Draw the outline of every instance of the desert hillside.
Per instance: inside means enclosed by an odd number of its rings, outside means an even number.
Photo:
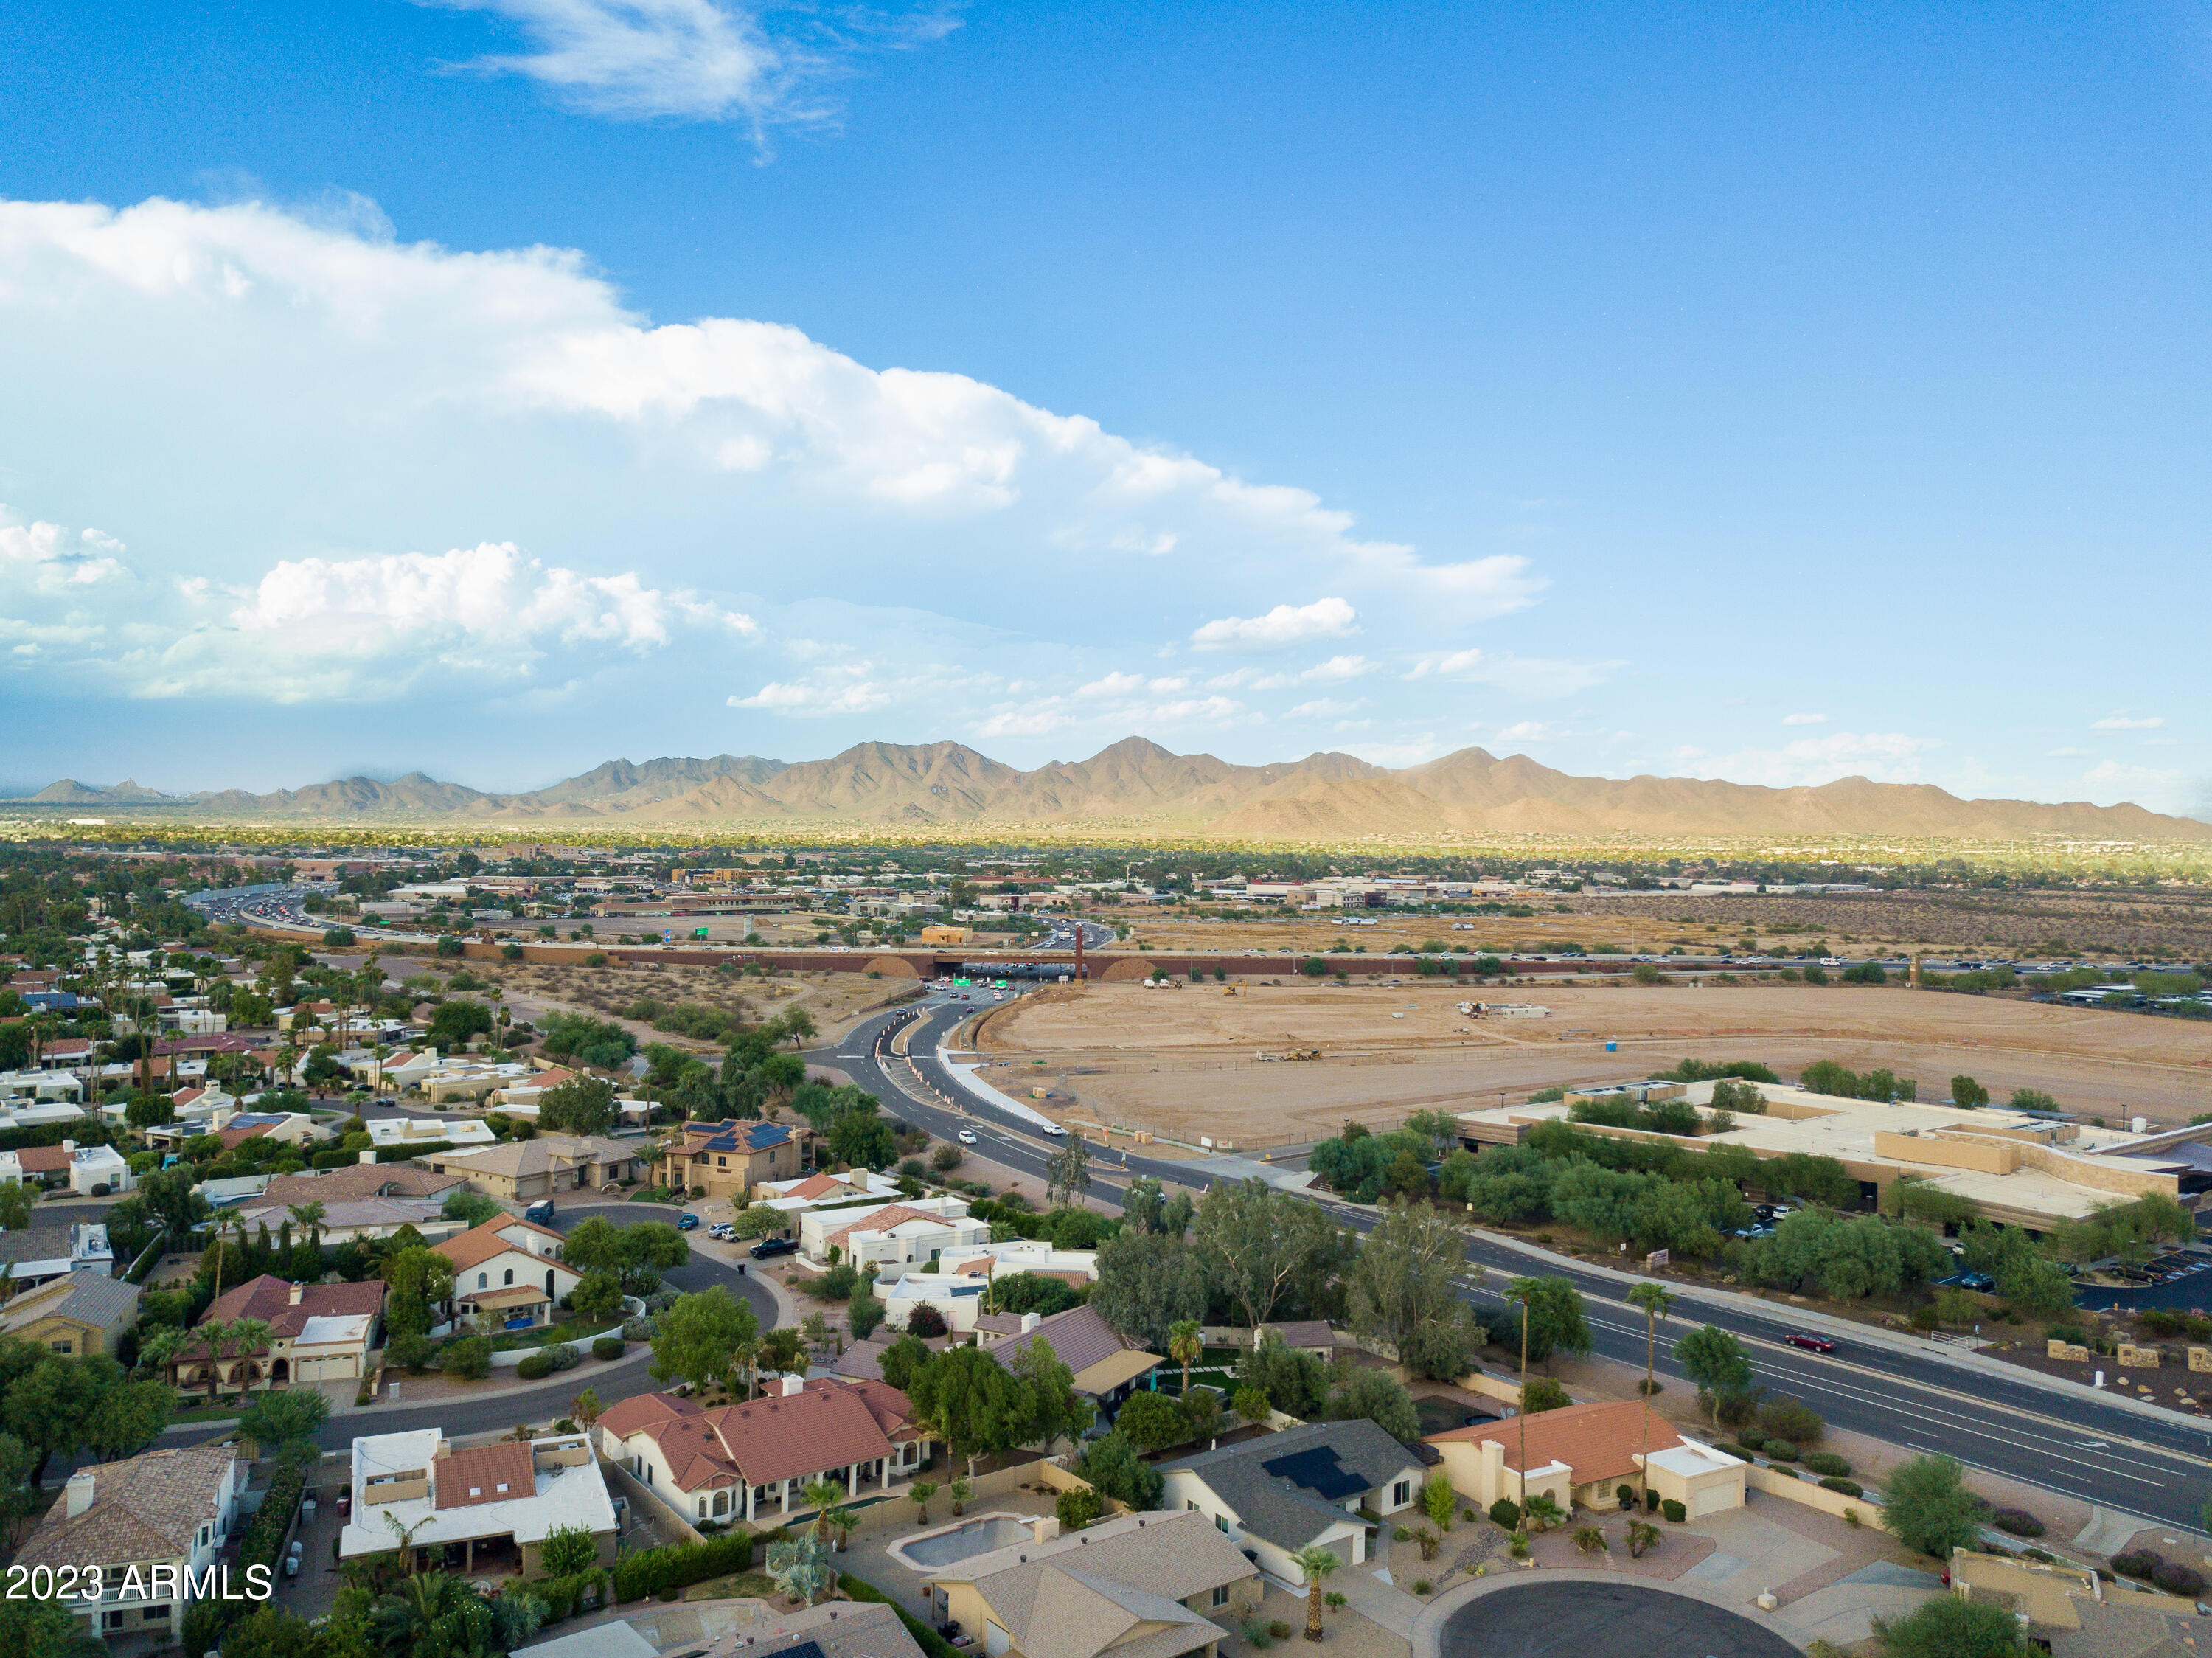
[[[793,764],[750,756],[612,761],[538,791],[499,795],[414,773],[389,783],[357,777],[260,795],[237,790],[165,796],[130,781],[106,789],[64,778],[23,804],[188,810],[204,820],[446,820],[457,822],[705,826],[1060,826],[1165,831],[1237,840],[1307,842],[1446,835],[1887,837],[2014,839],[2048,836],[2164,841],[2212,839],[2212,824],[2124,806],[1960,799],[1931,785],[1882,784],[1856,776],[1816,787],[1777,789],[1688,777],[1574,777],[1518,754],[1500,759],[1477,747],[1395,771],[1337,752],[1256,767],[1171,752],[1133,736],[1087,759],[1018,771],[962,744],[861,744],[830,759]]]

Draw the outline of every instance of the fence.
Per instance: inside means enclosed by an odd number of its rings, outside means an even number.
[[[1744,1473],[1747,1487],[1847,1519],[1855,1513],[1860,1522],[1879,1527],[1882,1518],[1882,1504],[1873,1496],[1855,1497],[1822,1487],[1814,1481],[1795,1478],[1760,1466],[1747,1465]]]
[[[617,1492],[629,1499],[633,1512],[651,1518],[655,1523],[659,1545],[695,1544],[704,1540],[689,1518],[615,1462],[602,1457],[597,1460],[599,1470]]]

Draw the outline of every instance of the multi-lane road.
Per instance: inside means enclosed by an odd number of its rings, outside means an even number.
[[[2043,1385],[2026,1372],[2016,1380],[1962,1362],[1942,1349],[1844,1338],[1833,1356],[1802,1351],[1783,1342],[1794,1327],[1787,1310],[1745,1296],[1681,1302],[1658,1335],[1657,1367],[1678,1391],[1690,1387],[1674,1356],[1674,1338],[1707,1321],[1735,1333],[1751,1351],[1759,1383],[1802,1399],[1836,1427],[1921,1450],[1942,1451],[1974,1467],[2115,1510],[2192,1527],[2212,1494],[2212,1421],[2142,1413]],[[992,1161],[1039,1179],[1058,1143],[966,1095],[937,1057],[938,1043],[978,1007],[933,997],[919,1005],[866,1020],[824,1055],[884,1100],[885,1108],[946,1139],[969,1128]],[[1618,1278],[1555,1259],[1542,1263],[1513,1245],[1474,1232],[1467,1253],[1487,1281],[1470,1292],[1480,1302],[1499,1304],[1506,1279],[1538,1271],[1567,1277],[1586,1295],[1595,1354],[1639,1367],[1645,1360],[1645,1322]],[[1146,1175],[1187,1186],[1205,1184],[1191,1164],[1119,1155],[1094,1160],[1093,1197],[1113,1204],[1127,1178]],[[1317,1198],[1335,1217],[1364,1233],[1374,1224],[1368,1210]],[[890,1036],[904,1023],[917,1022],[904,1058],[889,1051]]]

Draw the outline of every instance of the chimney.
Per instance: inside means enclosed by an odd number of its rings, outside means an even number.
[[[786,1374],[781,1379],[781,1395],[787,1398],[804,1393],[806,1380],[803,1375]]]
[[[1021,1332],[1025,1335],[1035,1330],[1041,1321],[1041,1315],[1033,1311],[1021,1314]]]
[[[74,1519],[90,1507],[94,1500],[95,1485],[95,1470],[88,1468],[77,1472],[70,1478],[65,1488],[65,1517]]]
[[[65,1152],[73,1154],[76,1148],[76,1143],[73,1139],[64,1138],[61,1143],[61,1149]]]
[[[303,1291],[303,1286],[295,1282],[289,1287],[289,1301],[291,1306],[298,1306],[301,1304]]]
[[[359,1154],[358,1161],[365,1165],[373,1165],[378,1161],[375,1148],[363,1149]]]

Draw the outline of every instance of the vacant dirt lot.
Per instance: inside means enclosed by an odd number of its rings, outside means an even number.
[[[2212,1025],[2059,1006],[1882,988],[1765,985],[1676,987],[1520,985],[1482,992],[1414,978],[1397,984],[1251,985],[1228,997],[1213,984],[1151,991],[1134,984],[1097,984],[1013,1005],[989,1021],[981,1039],[1000,1087],[1051,1085],[1077,1102],[1046,1109],[1189,1141],[1202,1134],[1249,1146],[1310,1140],[1335,1131],[1347,1117],[1382,1125],[1421,1108],[1476,1109],[1550,1085],[1643,1076],[1686,1058],[1759,1059],[1789,1077],[1818,1058],[1918,1078],[1928,1096],[1942,1098],[1953,1074],[1971,1074],[2001,1098],[2015,1087],[2043,1088],[2072,1110],[2178,1124],[2212,1106]],[[1471,997],[1540,1003],[1552,1010],[1543,1020],[1469,1019],[1454,1005]],[[1262,1061],[1259,1055],[1319,1049],[1321,1061]]]

